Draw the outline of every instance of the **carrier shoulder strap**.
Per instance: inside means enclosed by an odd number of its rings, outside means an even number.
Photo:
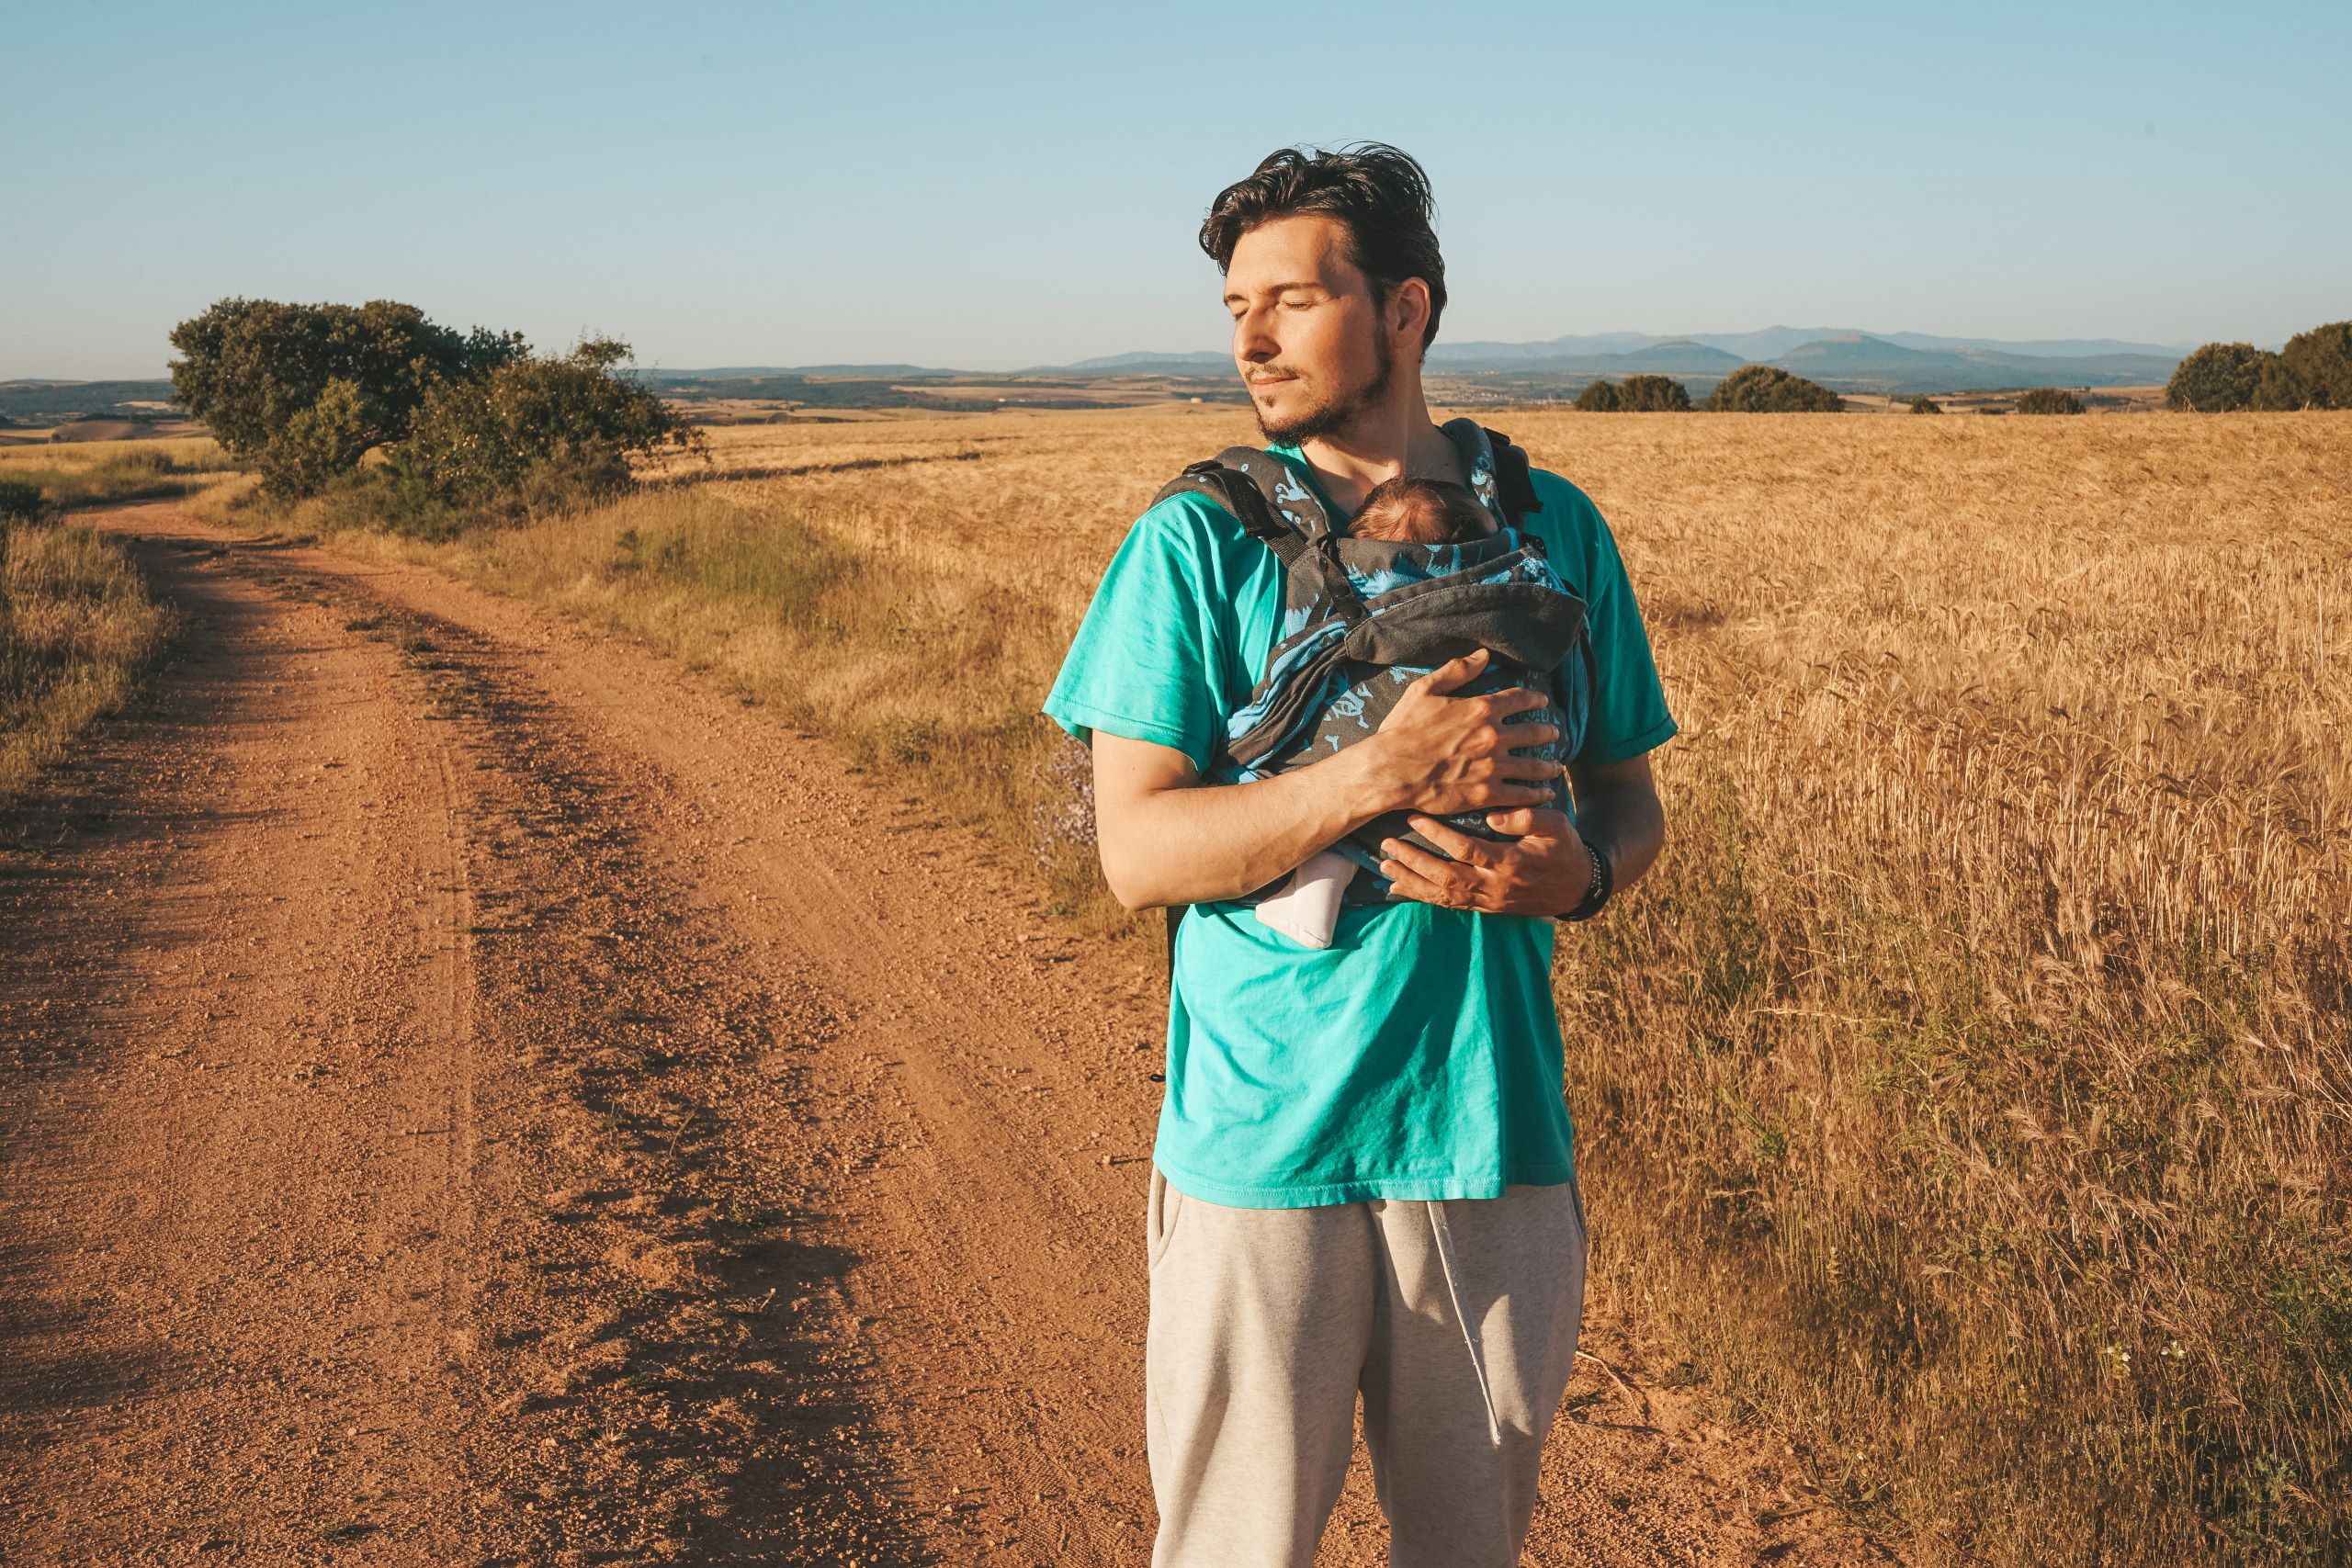
[[[1351,626],[1365,618],[1365,611],[1352,583],[1332,547],[1333,533],[1320,505],[1298,482],[1284,460],[1252,447],[1233,447],[1211,458],[1189,465],[1155,495],[1154,503],[1178,493],[1206,493],[1238,519],[1246,533],[1267,545],[1289,574],[1301,575],[1318,591],[1338,616]],[[1278,496],[1269,491],[1287,480],[1292,493]]]
[[[1500,432],[1481,426],[1491,448],[1496,466],[1498,498],[1512,527],[1522,528],[1522,519],[1529,513],[1544,510],[1532,484],[1529,455]]]

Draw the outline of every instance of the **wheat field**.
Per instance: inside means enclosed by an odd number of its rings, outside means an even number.
[[[1544,411],[1482,414],[1595,498],[1622,545],[1682,735],[1655,755],[1669,826],[1659,869],[1602,919],[1564,937],[1555,979],[1597,1261],[1727,1410],[1791,1435],[1826,1492],[1939,1562],[2311,1561],[2352,1551],[2352,1051],[2344,1027],[2352,966],[2352,416],[2334,414],[2043,419],[1579,414]],[[1082,764],[1035,711],[1124,527],[1181,464],[1255,434],[1245,415],[1202,409],[720,429],[708,467],[680,465],[616,505],[440,545],[348,535],[359,547],[419,556],[656,642],[1034,853],[1057,909],[1110,940],[1141,940],[1093,879]],[[332,507],[280,525],[334,527]]]

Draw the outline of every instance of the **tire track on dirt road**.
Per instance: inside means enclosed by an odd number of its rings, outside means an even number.
[[[348,1550],[391,1561],[442,1561],[430,1545],[460,1537],[473,1552],[888,1563],[1132,1564],[1148,1559],[1152,1518],[1142,1450],[1143,1199],[1166,999],[1156,966],[1070,937],[1037,908],[1020,872],[883,780],[850,776],[837,753],[648,651],[427,570],[305,547],[253,545],[167,505],[107,514],[153,560],[201,559],[208,581],[323,600],[316,614],[394,667],[337,707],[346,730],[390,706],[425,705],[459,803],[466,1034],[472,1042],[471,1240],[457,1246],[440,1325],[448,1405],[394,1413],[445,1456],[440,1470],[385,1485]],[[1787,1456],[1701,1420],[1686,1396],[1582,1362],[1551,1446],[1531,1562],[1849,1562],[1864,1555],[1797,1503]],[[0,988],[0,1029],[51,1039],[56,997],[97,995],[75,959]],[[1631,1375],[1639,1353],[1605,1280],[1606,1205],[1589,1203],[1600,1242],[1586,1345]],[[1360,1465],[1320,1561],[1376,1563],[1385,1536]],[[89,1438],[40,1472],[62,1479],[112,1461]],[[391,929],[363,919],[312,934],[321,951]],[[34,1421],[11,1400],[0,1411],[0,1442],[13,1450]],[[58,1145],[47,1161],[86,1170],[109,1152]],[[253,840],[255,824],[208,820],[207,835]],[[443,1520],[398,1500],[464,1498]]]

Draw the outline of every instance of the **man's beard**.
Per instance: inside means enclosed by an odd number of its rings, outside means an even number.
[[[1332,435],[1345,431],[1360,417],[1375,408],[1386,393],[1392,378],[1395,354],[1385,335],[1375,333],[1374,339],[1375,371],[1370,380],[1352,396],[1337,396],[1283,423],[1271,424],[1262,410],[1256,414],[1262,436],[1270,443],[1295,446],[1311,439]]]

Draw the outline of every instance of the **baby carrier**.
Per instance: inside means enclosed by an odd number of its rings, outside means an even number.
[[[1441,427],[1463,456],[1471,491],[1499,524],[1494,535],[1442,545],[1357,539],[1338,532],[1312,490],[1282,457],[1240,446],[1188,467],[1154,499],[1192,491],[1214,498],[1274,554],[1283,568],[1283,616],[1279,637],[1250,699],[1234,713],[1206,775],[1217,783],[1248,782],[1310,762],[1375,733],[1410,681],[1481,646],[1493,650],[1487,669],[1453,694],[1471,695],[1522,685],[1543,691],[1548,703],[1506,721],[1552,723],[1559,739],[1519,749],[1523,754],[1566,760],[1580,743],[1591,698],[1586,604],[1559,579],[1525,516],[1540,509],[1524,451],[1466,417]],[[1390,886],[1378,871],[1381,840],[1397,838],[1440,853],[1399,812],[1376,819],[1331,847],[1362,867],[1344,895],[1349,903],[1385,903]],[[1441,818],[1473,837],[1501,839],[1475,810]],[[1279,878],[1238,901],[1254,904],[1280,886]],[[1552,782],[1555,806],[1566,805],[1565,782]],[[1170,914],[1170,949],[1180,909]]]

